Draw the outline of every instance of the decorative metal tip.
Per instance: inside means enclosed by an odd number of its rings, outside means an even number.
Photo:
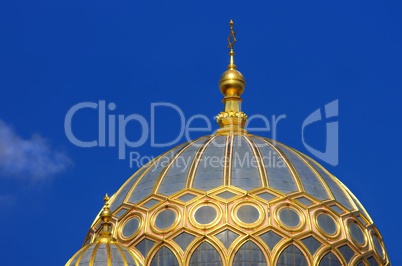
[[[227,38],[230,58],[230,61],[228,66],[228,70],[223,73],[219,82],[219,86],[222,93],[225,96],[223,100],[224,104],[224,111],[217,115],[217,120],[218,124],[221,128],[218,133],[226,134],[227,132],[231,132],[238,131],[236,132],[246,133],[245,126],[247,119],[247,115],[241,111],[241,104],[242,100],[239,96],[244,92],[245,82],[243,75],[240,72],[236,70],[236,66],[234,62],[234,57],[235,53],[233,48],[236,41],[236,32],[234,29],[234,23],[231,19],[229,23],[230,27],[230,34]]]
[[[109,201],[109,197],[107,193],[106,193],[103,199],[105,204]]]
[[[229,24],[230,26],[230,35],[228,37],[228,48],[231,50],[233,50],[234,45],[236,42],[236,31],[234,31],[234,27],[233,29],[234,24],[232,20],[231,19]]]

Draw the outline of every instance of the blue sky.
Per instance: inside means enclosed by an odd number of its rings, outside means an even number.
[[[2,238],[0,245],[2,265],[63,265],[80,247],[89,227],[102,205],[102,197],[106,192],[113,194],[137,168],[130,168],[128,160],[119,160],[117,147],[80,148],[74,145],[65,137],[64,120],[69,108],[81,102],[114,103],[117,108],[106,115],[141,115],[149,121],[151,103],[168,102],[178,105],[187,117],[201,113],[212,119],[222,109],[221,96],[217,83],[228,62],[227,48],[228,20],[233,19],[237,30],[236,63],[246,79],[247,85],[243,97],[243,110],[248,114],[287,115],[278,125],[277,139],[311,156],[301,140],[301,127],[305,117],[335,99],[339,103],[339,163],[336,167],[316,159],[350,188],[365,206],[382,234],[393,265],[401,265],[399,212],[401,177],[401,114],[402,29],[401,3],[397,1],[223,1],[42,1],[15,1],[0,1],[0,202]],[[177,112],[167,108],[156,111],[155,133],[159,142],[171,140],[178,134],[179,118]],[[97,139],[98,115],[95,110],[87,109],[73,120],[73,131],[81,140]],[[306,140],[313,146],[324,150],[325,124],[321,122],[308,130]],[[148,139],[144,145],[130,150],[138,152],[143,156],[155,156],[172,147],[154,148]],[[127,126],[127,135],[133,140],[140,137],[139,123]],[[269,132],[261,132],[262,136],[273,137]],[[207,133],[193,133],[192,138]]]

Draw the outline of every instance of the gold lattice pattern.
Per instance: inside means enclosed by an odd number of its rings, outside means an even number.
[[[305,258],[307,265],[318,265],[323,258],[337,260],[343,265],[372,265],[373,260],[379,265],[387,265],[388,261],[380,234],[377,229],[358,212],[350,212],[335,201],[319,202],[305,193],[299,192],[284,197],[269,189],[259,189],[249,192],[230,186],[222,186],[207,193],[194,189],[183,192],[169,198],[154,195],[138,206],[122,205],[115,213],[114,221],[115,225],[114,235],[120,243],[131,248],[143,261],[145,265],[155,265],[159,251],[168,250],[177,260],[178,265],[192,265],[190,261],[199,246],[206,242],[215,249],[223,265],[231,265],[242,248],[247,246],[261,253],[267,265],[277,265],[281,260],[282,253],[292,249],[296,256]],[[86,241],[91,241],[91,233]],[[94,225],[93,233],[98,225]]]

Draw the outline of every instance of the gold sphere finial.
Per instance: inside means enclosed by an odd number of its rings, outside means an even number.
[[[99,242],[103,242],[103,243],[115,241],[115,240],[112,236],[112,214],[109,207],[109,197],[107,193],[103,198],[104,202],[104,206],[100,214],[101,222],[101,226],[102,228],[95,240],[95,241]]]
[[[229,23],[230,29],[230,33],[227,39],[228,41],[228,45],[230,60],[228,67],[228,70],[223,73],[220,79],[219,84],[220,89],[223,95],[225,96],[223,100],[224,104],[225,104],[224,111],[218,115],[217,119],[218,125],[228,131],[237,130],[244,131],[244,127],[248,116],[241,111],[241,104],[242,100],[240,97],[244,90],[245,84],[245,80],[243,76],[236,68],[237,68],[234,62],[234,45],[237,41],[236,36],[236,32],[234,29],[234,23],[231,19]]]
[[[104,201],[104,206],[102,211],[100,215],[102,220],[102,221],[106,222],[110,222],[112,218],[112,213],[110,211],[109,205],[108,200],[109,202],[109,197],[107,193],[103,199]]]
[[[231,19],[229,23],[230,27],[230,33],[227,39],[228,41],[228,46],[230,58],[230,61],[228,66],[228,70],[223,73],[219,82],[219,84],[221,91],[224,95],[235,95],[240,96],[243,92],[245,85],[245,80],[243,76],[240,72],[236,70],[236,66],[234,62],[234,45],[237,41],[236,36],[236,32],[234,29],[234,23]]]

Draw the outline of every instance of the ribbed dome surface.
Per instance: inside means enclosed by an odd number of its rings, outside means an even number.
[[[75,254],[65,266],[91,266],[89,265],[98,266],[137,266],[141,265],[135,257],[135,255],[127,248],[123,246],[116,243],[94,243],[88,245],[84,247]]]
[[[212,136],[204,137],[177,147],[159,157],[152,163],[142,168],[130,178],[113,198],[110,211],[114,211],[123,203],[137,204],[153,194],[164,196],[170,196],[184,189],[195,189],[207,192],[221,186],[232,186],[247,191],[263,188],[267,188],[281,195],[285,195],[297,192],[304,192],[320,201],[335,200],[349,211],[360,210],[368,219],[369,217],[355,198],[340,181],[330,174],[321,166],[305,155],[278,142],[252,135],[248,136],[243,135],[231,135],[227,136]]]
[[[129,247],[141,260],[144,265],[160,266],[231,265],[332,265],[388,265],[388,259],[381,236],[368,214],[352,193],[337,179],[311,158],[281,143],[257,136],[243,133],[239,134],[232,132],[202,137],[192,142],[175,147],[138,170],[110,199],[110,208],[113,213],[114,230],[113,235],[119,243]],[[91,243],[99,229],[99,216],[94,222],[86,238],[86,244]]]

